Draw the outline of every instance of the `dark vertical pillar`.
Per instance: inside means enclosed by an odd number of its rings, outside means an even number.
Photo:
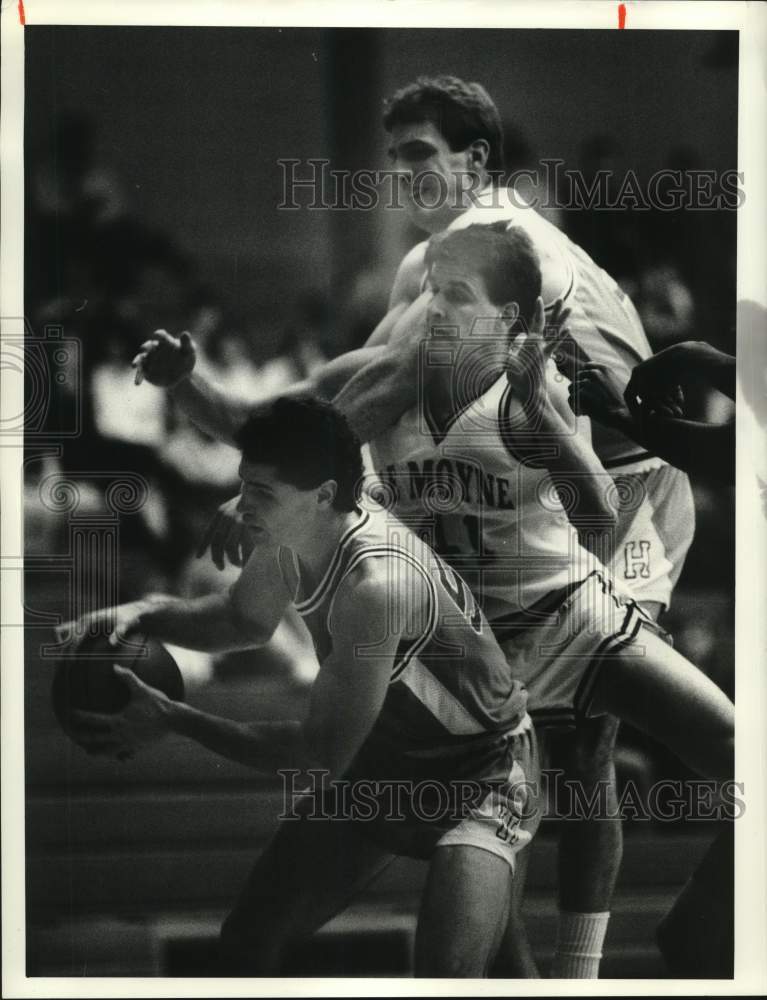
[[[328,60],[326,102],[331,154],[330,169],[353,172],[360,169],[375,170],[382,166],[380,159],[381,110],[379,72],[379,32],[374,29],[329,29],[325,34],[325,49]],[[377,260],[376,233],[376,212],[341,208],[331,213],[331,292],[335,302],[341,302],[355,273],[366,264]]]

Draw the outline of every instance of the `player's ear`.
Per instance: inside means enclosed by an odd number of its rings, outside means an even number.
[[[323,508],[328,508],[332,506],[337,494],[338,488],[337,482],[333,480],[327,480],[320,485],[317,490],[317,505]]]
[[[471,165],[474,169],[477,169],[486,167],[490,151],[489,143],[484,139],[476,139],[468,148]]]
[[[520,315],[520,310],[518,305],[515,301],[510,301],[503,306],[501,312],[501,317],[504,323],[507,327],[510,330],[517,321]]]

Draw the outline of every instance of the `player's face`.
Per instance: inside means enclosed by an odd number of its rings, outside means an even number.
[[[431,337],[457,337],[462,340],[470,340],[478,337],[498,339],[505,344],[507,337],[509,312],[513,313],[515,306],[502,308],[490,301],[483,275],[445,261],[436,261],[429,272],[428,281],[432,296],[427,313],[427,323]]]
[[[311,524],[317,509],[316,490],[300,490],[296,487],[279,479],[275,468],[243,459],[240,466],[241,497],[237,508],[250,532],[260,541],[288,545]]]
[[[430,122],[395,125],[392,130],[389,157],[393,169],[398,172],[400,196],[413,223],[431,234],[444,230],[453,219],[471,206],[472,200],[468,192],[478,188],[476,175],[471,172],[472,158],[469,150],[454,152],[436,127]]]

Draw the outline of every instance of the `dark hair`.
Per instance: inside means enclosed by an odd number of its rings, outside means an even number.
[[[521,319],[529,325],[533,317],[536,301],[541,293],[541,274],[539,260],[530,238],[521,227],[511,226],[504,220],[487,225],[477,224],[448,231],[430,240],[426,254],[426,265],[429,270],[435,262],[442,261],[463,266],[482,276],[491,302],[500,307],[511,301],[518,303]]]
[[[385,129],[390,133],[395,125],[430,122],[438,129],[454,152],[465,149],[477,139],[486,139],[490,149],[486,166],[489,171],[501,171],[503,167],[503,129],[498,109],[485,89],[478,83],[465,81],[453,76],[441,75],[433,78],[422,77],[402,88],[385,102],[383,121]]]
[[[358,493],[363,473],[360,443],[344,416],[329,403],[312,396],[278,398],[265,410],[253,412],[234,437],[245,460],[274,467],[280,479],[300,489],[312,489],[328,479],[335,480],[338,487],[333,506],[342,511],[356,510]]]

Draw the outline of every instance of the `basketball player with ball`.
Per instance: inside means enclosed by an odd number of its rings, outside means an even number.
[[[70,709],[67,729],[88,752],[126,757],[172,732],[196,741],[213,752],[268,773],[286,771],[307,790],[283,810],[290,814],[256,864],[221,934],[221,971],[231,974],[279,976],[287,950],[331,918],[399,853],[431,860],[419,916],[415,958],[416,975],[485,977],[504,932],[517,853],[529,842],[539,822],[537,752],[523,684],[510,675],[504,656],[466,584],[419,539],[360,489],[363,473],[360,445],[341,414],[319,399],[284,399],[246,422],[238,436],[242,453],[240,510],[260,550],[228,592],[190,601],[161,594],[108,611],[123,642],[138,634],[202,650],[251,648],[267,642],[290,603],[303,616],[321,662],[306,720],[242,723],[211,715],[168,697],[125,668],[113,668],[131,694],[123,708],[109,713]],[[362,815],[347,806],[364,792],[367,809]],[[82,624],[96,627],[98,612]],[[324,786],[316,788],[316,773],[324,774]]]

